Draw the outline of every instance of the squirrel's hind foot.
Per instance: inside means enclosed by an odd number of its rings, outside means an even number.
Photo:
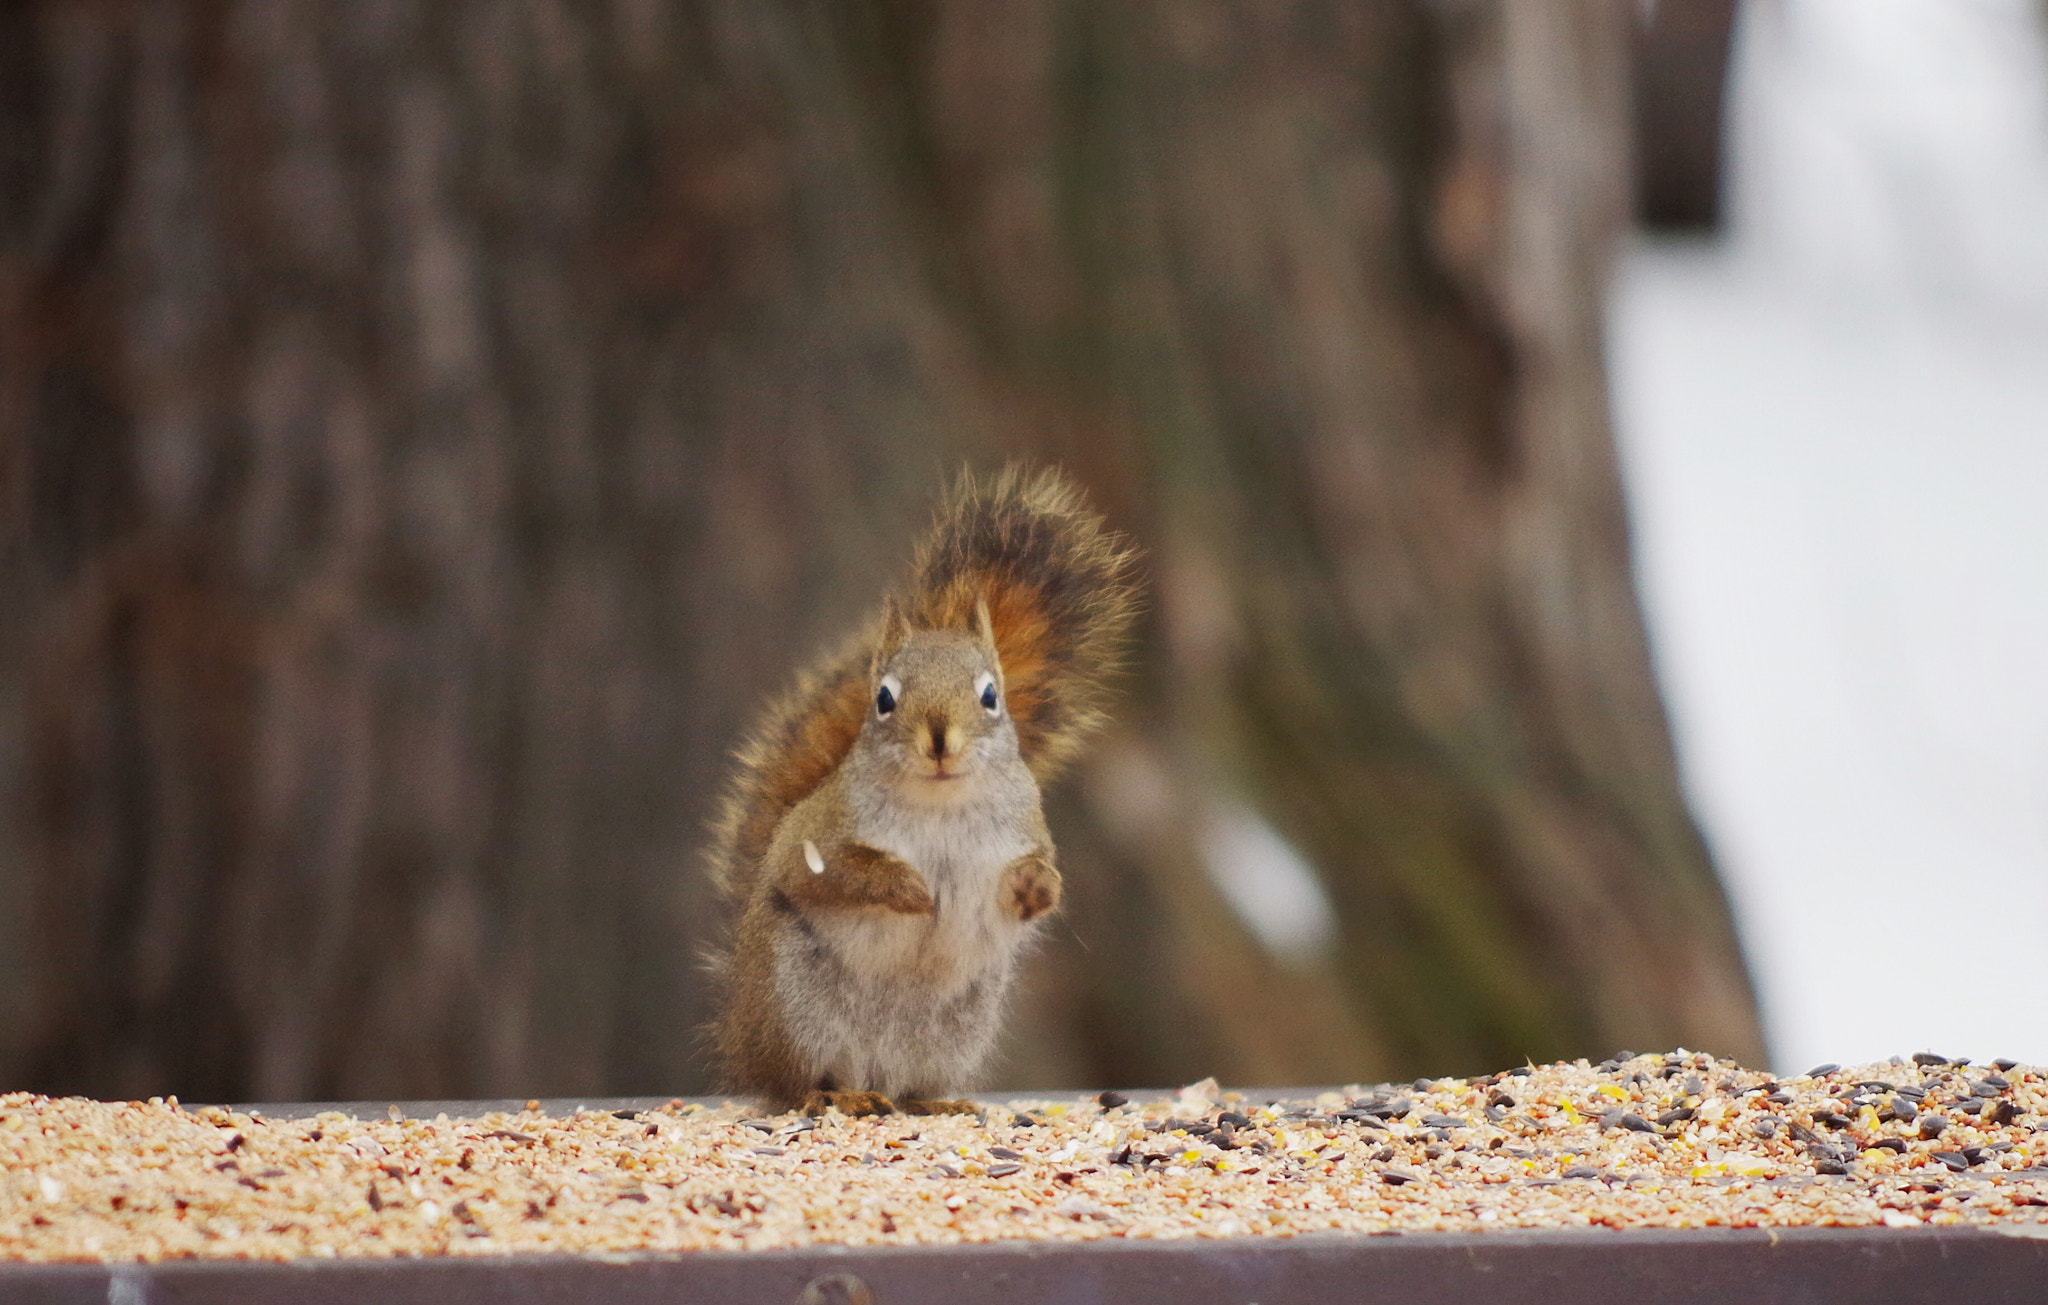
[[[897,1107],[889,1098],[878,1093],[854,1090],[835,1090],[817,1089],[808,1094],[802,1107],[802,1114],[814,1117],[824,1115],[828,1109],[835,1109],[848,1116],[878,1116],[896,1113]]]
[[[975,1101],[967,1099],[906,1099],[899,1104],[906,1115],[959,1115],[978,1114],[981,1108]]]

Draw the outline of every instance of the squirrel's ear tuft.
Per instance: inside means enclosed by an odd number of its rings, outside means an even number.
[[[975,601],[973,613],[973,628],[975,636],[980,640],[993,659],[998,655],[989,605],[985,596],[978,596]]]
[[[901,648],[908,638],[910,631],[907,616],[902,606],[892,595],[884,599],[880,636],[875,645],[871,665],[871,678],[880,674],[882,668]]]

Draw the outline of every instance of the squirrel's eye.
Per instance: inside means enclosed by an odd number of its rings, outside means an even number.
[[[895,710],[900,689],[900,683],[894,675],[883,677],[875,699],[877,715],[885,718]]]
[[[993,675],[985,671],[977,680],[976,685],[980,703],[992,716],[1000,714],[1001,702]]]

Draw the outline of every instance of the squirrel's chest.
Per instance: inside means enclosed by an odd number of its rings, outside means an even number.
[[[919,871],[934,899],[935,913],[927,918],[869,913],[843,921],[845,928],[835,940],[843,960],[856,972],[880,981],[920,981],[941,990],[969,982],[993,969],[1007,969],[1024,927],[1000,906],[999,887],[1004,868],[1032,849],[1032,842],[1009,822],[910,818],[875,822],[860,830],[861,841],[894,855]]]
[[[873,822],[862,827],[860,840],[897,857],[919,870],[933,894],[963,892],[987,885],[992,889],[1006,864],[1030,850],[1030,841],[1008,821],[928,819],[914,817]]]

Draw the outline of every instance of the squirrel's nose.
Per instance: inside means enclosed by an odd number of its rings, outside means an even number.
[[[957,752],[957,740],[949,720],[942,715],[935,714],[927,718],[927,728],[930,741],[928,752],[931,758],[938,761],[943,761],[950,751]]]

